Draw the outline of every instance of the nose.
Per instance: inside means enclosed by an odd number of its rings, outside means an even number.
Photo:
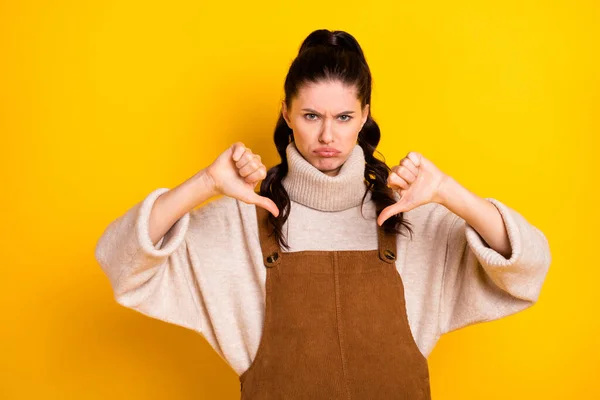
[[[323,144],[328,144],[332,142],[333,140],[332,123],[333,122],[328,119],[326,119],[322,126],[324,126],[323,127],[319,136],[319,142]]]

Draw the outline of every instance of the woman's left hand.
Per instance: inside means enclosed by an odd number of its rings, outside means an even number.
[[[410,152],[400,161],[399,165],[392,167],[387,182],[392,189],[400,194],[401,198],[394,204],[382,210],[377,219],[378,225],[381,225],[391,216],[399,213],[411,210],[419,206],[432,202],[442,203],[442,195],[441,197],[442,183],[449,177],[437,168],[433,163],[418,152]]]

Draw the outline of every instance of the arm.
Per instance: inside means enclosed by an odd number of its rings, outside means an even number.
[[[154,190],[142,201],[131,208],[126,213],[110,223],[96,244],[95,257],[110,281],[117,302],[126,307],[131,308],[153,317],[200,331],[201,327],[198,308],[200,297],[193,280],[193,271],[188,257],[186,239],[190,218],[190,213],[194,206],[205,201],[215,194],[211,181],[207,180],[202,170],[194,176],[172,190],[162,188]]]
[[[497,200],[490,198],[481,199],[451,179],[441,192],[441,204],[456,216],[450,222],[447,239],[446,257],[440,306],[440,335],[474,323],[495,320],[515,313],[529,307],[537,301],[551,261],[551,256],[547,239],[539,229],[532,225],[520,214]]]
[[[487,245],[507,259],[509,259],[512,251],[507,231],[501,215],[496,207],[490,202],[476,195],[465,188],[449,176],[446,176],[440,190],[440,198],[439,203],[443,205],[454,214],[461,218],[481,236]]]
[[[213,239],[225,236],[229,225],[240,223],[239,215],[234,213],[238,203],[232,199],[261,206],[278,216],[278,209],[273,201],[254,192],[254,188],[266,174],[266,168],[260,160],[260,156],[255,154],[241,142],[236,142],[222,153],[214,162],[174,189],[161,188],[154,191],[120,217],[110,223],[96,245],[95,256],[111,283],[117,303],[152,317],[203,332],[209,317],[201,287],[205,271],[209,271],[215,262],[198,259],[198,249],[205,246],[229,244],[221,241],[213,244]],[[192,209],[217,194],[225,196],[196,210]],[[216,248],[215,251],[233,251],[229,248]],[[194,222],[192,229],[188,231],[190,220]]]
[[[197,205],[219,194],[215,189],[213,180],[206,174],[205,170],[202,170],[172,190],[162,192],[155,202],[152,208],[147,229],[148,236],[153,247],[179,219],[186,215]]]

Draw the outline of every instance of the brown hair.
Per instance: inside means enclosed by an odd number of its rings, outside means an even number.
[[[335,80],[356,88],[362,108],[371,103],[372,77],[361,47],[353,36],[345,31],[314,30],[303,42],[297,56],[292,63],[285,80],[284,88],[286,105],[290,110],[292,100],[304,84]],[[281,159],[281,163],[269,169],[260,187],[260,195],[270,198],[280,210],[278,218],[269,213],[269,219],[274,228],[274,232],[278,241],[283,248],[290,249],[282,233],[282,227],[290,214],[290,199],[281,182],[288,172],[286,148],[293,139],[293,133],[280,112],[274,134],[274,142]],[[365,172],[366,187],[363,203],[369,189],[376,208],[377,216],[386,207],[396,202],[392,189],[387,186],[387,179],[391,170],[385,163],[385,158],[376,149],[381,137],[379,128],[370,111],[368,118],[358,135],[358,143],[363,149],[366,163]],[[387,219],[383,225],[386,232],[401,233],[400,226],[404,225],[412,235],[411,225],[400,213]],[[381,156],[383,161],[374,157],[375,152]]]

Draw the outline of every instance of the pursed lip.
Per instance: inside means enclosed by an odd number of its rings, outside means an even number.
[[[322,147],[314,150],[315,153],[323,153],[327,152],[328,153],[332,153],[336,154],[340,153],[340,151],[334,148],[328,147]]]

